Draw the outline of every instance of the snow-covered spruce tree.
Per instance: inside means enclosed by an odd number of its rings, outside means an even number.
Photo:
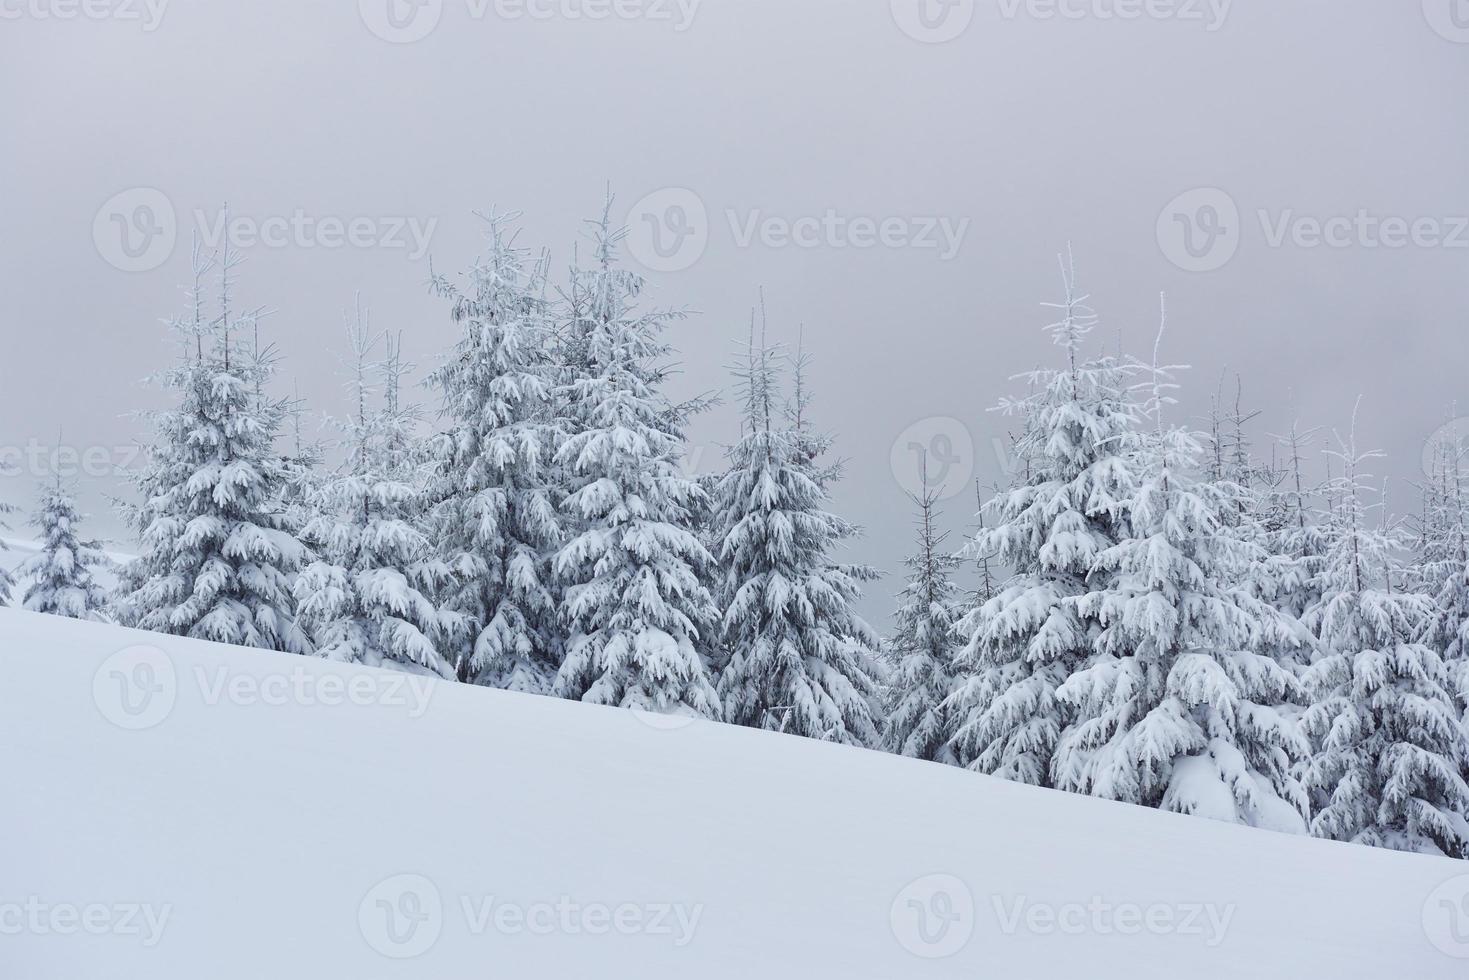
[[[317,441],[308,440],[305,433],[304,420],[308,414],[298,388],[283,412],[289,423],[287,435],[291,442],[291,450],[284,456],[285,477],[281,495],[286,526],[299,536],[304,528],[314,516],[311,505],[315,483],[325,459],[324,447]]]
[[[1095,652],[1056,694],[1076,711],[1059,745],[1054,770],[1057,788],[1286,832],[1304,833],[1305,796],[1291,772],[1307,749],[1292,715],[1292,704],[1301,699],[1295,675],[1272,654],[1299,641],[1292,621],[1261,600],[1248,580],[1264,553],[1230,529],[1238,515],[1236,495],[1202,477],[1203,439],[1180,428],[1164,425],[1164,407],[1171,402],[1156,354],[1145,383],[1147,431],[1129,437],[1126,456],[1137,485],[1125,504],[1126,535],[1095,556],[1093,578],[1105,577],[1105,586],[1078,599],[1077,614],[1101,626],[1093,641]]]
[[[27,583],[22,605],[29,611],[85,620],[106,621],[107,592],[94,578],[94,570],[111,568],[112,563],[103,551],[100,542],[80,538],[77,532],[82,521],[73,496],[58,477],[55,482],[42,487],[40,505],[30,523],[39,530],[41,550],[19,566],[15,574]]]
[[[1232,407],[1221,409],[1222,393],[1216,394],[1205,455],[1207,459],[1204,476],[1212,486],[1213,495],[1226,498],[1227,505],[1220,514],[1220,533],[1235,536],[1254,557],[1244,583],[1256,598],[1282,613],[1287,630],[1270,634],[1284,640],[1273,645],[1263,639],[1256,651],[1277,660],[1299,675],[1311,662],[1313,644],[1309,632],[1299,621],[1303,591],[1307,590],[1311,572],[1310,536],[1291,524],[1301,505],[1301,489],[1290,481],[1299,481],[1299,472],[1281,468],[1273,459],[1268,464],[1254,457],[1245,427],[1261,414],[1241,407],[1243,384],[1237,375]],[[1292,454],[1299,456],[1299,441],[1307,435],[1292,427]]]
[[[1465,487],[1469,448],[1465,435],[1455,426],[1436,439],[1429,452],[1430,476],[1423,486],[1423,509],[1419,522],[1411,581],[1415,589],[1436,598],[1434,620],[1426,639],[1443,658],[1469,725],[1469,488]]]
[[[1299,620],[1319,599],[1318,587],[1327,549],[1324,533],[1317,522],[1312,502],[1314,490],[1308,490],[1303,473],[1306,452],[1318,429],[1303,430],[1298,423],[1293,423],[1288,433],[1273,437],[1286,456],[1281,467],[1281,479],[1272,486],[1270,510],[1279,516],[1278,524],[1270,532],[1266,544],[1275,573],[1272,579],[1276,590],[1269,600],[1281,611]]]
[[[553,564],[559,589],[562,621],[570,633],[554,687],[555,695],[587,702],[718,718],[719,700],[710,682],[706,657],[717,612],[697,570],[712,559],[691,527],[699,486],[681,472],[682,446],[674,425],[677,416],[659,389],[668,348],[659,338],[674,314],[636,311],[644,280],[616,264],[616,246],[626,232],[611,230],[610,203],[595,228],[596,268],[574,273],[582,302],[575,334],[584,346],[584,366],[555,392],[566,434],[554,456],[569,482],[561,509],[571,529]]]
[[[1098,319],[1077,290],[1074,269],[1062,259],[1065,301],[1045,306],[1061,311],[1061,319],[1044,328],[1065,358],[1063,367],[1026,373],[1029,395],[1000,403],[1001,411],[1025,416],[1014,450],[1024,465],[1011,488],[990,499],[983,509],[983,524],[969,551],[1013,572],[997,592],[971,610],[957,626],[965,643],[956,658],[957,683],[946,707],[955,724],[951,747],[957,765],[1033,785],[1050,786],[1055,749],[1069,720],[1069,707],[1056,698],[1056,690],[1090,657],[1094,623],[1080,612],[1079,601],[1105,581],[1092,571],[1097,556],[1120,540],[1123,504],[1132,492],[1132,480],[1122,455],[1135,413],[1123,365],[1113,356],[1084,362],[1081,346]]]
[[[896,754],[932,761],[952,762],[948,744],[952,731],[945,705],[953,685],[953,661],[959,647],[955,624],[960,614],[961,595],[951,576],[962,560],[942,547],[947,536],[935,528],[934,513],[937,495],[927,488],[927,460],[920,464],[923,488],[915,500],[918,510],[918,551],[907,560],[909,579],[899,596],[900,603],[887,649],[897,662],[890,684],[891,694],[882,741],[883,748]]]
[[[880,666],[876,662],[877,637],[855,612],[861,582],[873,577],[869,569],[833,563],[832,552],[857,529],[825,510],[828,484],[839,472],[821,460],[828,439],[811,430],[807,417],[809,398],[802,358],[796,362],[798,384],[783,418],[779,413],[779,374],[774,351],[751,338],[746,364],[738,371],[745,403],[741,440],[729,451],[729,468],[718,485],[714,523],[718,536],[723,664],[719,685],[727,722],[860,746],[877,745]]]
[[[977,479],[975,485],[976,502],[975,530],[970,536],[971,544],[965,548],[960,557],[966,554],[975,562],[975,588],[967,595],[967,601],[962,604],[961,612],[984,605],[997,595],[1000,589],[1000,578],[997,553],[975,548],[973,544],[986,529],[985,502],[984,491]],[[997,496],[1000,489],[997,484],[992,490]]]
[[[1463,776],[1469,769],[1469,735],[1458,716],[1447,665],[1437,650],[1420,639],[1428,634],[1436,613],[1430,596],[1401,589],[1406,576],[1397,557],[1405,542],[1399,530],[1374,518],[1363,464],[1375,455],[1357,451],[1354,431],[1333,454],[1341,462],[1344,474],[1332,483],[1333,508],[1327,527],[1330,550],[1322,572],[1321,597],[1305,618],[1317,635],[1321,652],[1308,675],[1314,700],[1303,721],[1315,747],[1304,774],[1313,804],[1312,830],[1317,836],[1403,850],[1469,858],[1469,788]]]
[[[183,345],[181,362],[161,375],[162,386],[179,397],[178,407],[153,415],[154,438],[145,468],[136,477],[144,498],[135,513],[143,551],[126,578],[135,586],[118,604],[130,623],[142,629],[252,647],[303,652],[295,628],[291,581],[306,552],[287,528],[279,500],[285,469],[273,446],[283,406],[256,397],[270,382],[271,363],[252,357],[248,338],[259,310],[237,316],[230,303],[238,255],[227,246],[219,264],[219,313],[207,321],[203,312],[202,279],[212,265],[195,246],[189,314],[174,323]]]
[[[463,288],[444,277],[433,278],[434,291],[450,302],[450,314],[461,338],[430,380],[441,395],[447,430],[431,442],[429,493],[434,502],[432,526],[443,558],[455,571],[454,585],[445,596],[448,608],[468,617],[467,641],[452,655],[461,680],[526,693],[549,694],[560,660],[562,634],[549,562],[562,537],[552,459],[557,436],[553,411],[552,312],[545,298],[544,264],[530,262],[509,230],[513,214],[487,216],[487,249],[470,270]]]
[[[0,608],[10,604],[15,583],[6,566],[7,562],[0,562]],[[9,526],[3,520],[4,516],[15,512],[16,507],[0,501],[0,531],[9,530]],[[9,549],[4,542],[0,540],[0,557],[4,556]],[[5,474],[5,464],[0,463],[0,475]]]
[[[425,500],[408,449],[418,417],[415,409],[400,402],[401,381],[408,369],[392,340],[387,341],[387,359],[373,364],[374,352],[385,336],[373,333],[359,299],[355,317],[347,326],[353,367],[348,387],[356,406],[353,417],[337,422],[345,458],[339,470],[313,485],[308,506],[315,514],[302,533],[319,558],[301,572],[295,587],[300,619],[319,657],[451,678],[453,670],[438,651],[451,648],[464,631],[463,617],[439,609],[432,597],[441,593],[452,574],[420,526]],[[372,405],[380,392],[382,405]]]

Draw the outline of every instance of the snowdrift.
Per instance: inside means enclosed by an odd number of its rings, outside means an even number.
[[[1469,966],[1468,866],[1453,862],[1261,832],[1024,787],[947,768],[766,733],[490,691],[3,610],[0,614],[0,723],[10,800],[0,816],[0,976],[19,980],[381,977],[486,978],[1135,978],[1462,978]]]

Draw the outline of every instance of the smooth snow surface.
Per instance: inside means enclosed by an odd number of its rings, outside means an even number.
[[[0,729],[8,804],[0,812],[0,976],[7,980],[320,978],[818,978],[822,980],[1244,978],[1463,978],[1468,971],[1469,909],[1469,865],[1253,830],[1030,788],[954,769],[786,736],[483,689],[285,655],[256,652],[0,610]]]

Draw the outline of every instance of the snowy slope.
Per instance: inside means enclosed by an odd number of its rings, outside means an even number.
[[[7,806],[0,810],[0,972],[7,980],[299,978],[886,978],[1459,978],[1469,975],[1469,936],[1469,869],[1462,864],[1260,832],[1039,790],[895,757],[712,724],[673,725],[627,712],[425,681],[410,689],[400,676],[0,610],[0,743],[6,747]]]

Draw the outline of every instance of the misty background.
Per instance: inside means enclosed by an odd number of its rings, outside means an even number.
[[[297,223],[273,241],[244,243],[238,304],[273,308],[265,334],[282,352],[280,396],[296,385],[315,417],[346,411],[340,366],[343,315],[359,290],[377,328],[404,330],[406,351],[424,373],[457,337],[444,304],[427,294],[428,271],[464,271],[480,249],[480,210],[522,210],[522,246],[549,249],[557,280],[611,183],[617,219],[633,224],[625,260],[650,276],[650,303],[697,311],[668,337],[681,353],[675,397],[733,387],[727,370],[763,287],[774,341],[805,337],[817,418],[849,465],[832,508],[867,529],[845,557],[884,569],[863,608],[882,627],[909,551],[918,445],[943,460],[944,522],[958,534],[973,521],[973,480],[1002,483],[1008,420],[987,410],[1020,388],[1011,375],[1057,359],[1041,329],[1061,291],[1056,256],[1072,242],[1083,289],[1102,318],[1094,343],[1150,351],[1163,291],[1170,307],[1164,360],[1189,364],[1176,417],[1199,419],[1224,374],[1241,374],[1257,451],[1293,421],[1345,429],[1361,394],[1360,444],[1385,450],[1394,510],[1412,511],[1424,441],[1452,415],[1469,413],[1469,365],[1469,4],[1462,0],[1157,0],[1158,16],[1124,17],[1131,0],[626,0],[609,16],[610,0],[364,0],[360,2],[97,0],[88,15],[63,0],[0,0],[0,134],[0,456],[19,469],[0,478],[0,500],[30,510],[37,482],[52,478],[56,440],[93,463],[60,459],[92,516],[90,531],[133,547],[107,499],[132,492],[114,471],[147,430],[130,413],[162,404],[143,379],[175,356],[163,321],[181,310],[191,233],[215,230],[225,201],[245,231]],[[693,466],[714,472],[739,429],[735,397],[691,427]],[[1335,243],[1318,242],[1310,223],[1334,220]],[[1372,221],[1413,228],[1406,245]],[[345,243],[332,221],[358,231]]]

